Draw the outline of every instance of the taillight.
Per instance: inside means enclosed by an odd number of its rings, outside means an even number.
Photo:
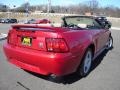
[[[14,34],[14,31],[13,30],[9,30],[9,32],[7,38],[7,42],[10,44],[14,44],[15,46],[16,42],[16,38]]]
[[[10,30],[7,37],[7,42],[10,43],[10,39],[11,35]]]
[[[62,38],[46,38],[47,51],[51,52],[55,52],[60,53],[68,52],[68,47],[64,39]]]

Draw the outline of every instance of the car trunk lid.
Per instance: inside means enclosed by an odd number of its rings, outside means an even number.
[[[9,33],[9,38],[8,42],[12,45],[21,47],[26,48],[37,50],[47,51],[46,46],[46,44],[45,39],[50,37],[54,38],[58,38],[57,37],[58,34],[54,31],[56,30],[54,30],[50,27],[44,27],[33,25],[13,25],[12,27],[12,31],[11,29]]]

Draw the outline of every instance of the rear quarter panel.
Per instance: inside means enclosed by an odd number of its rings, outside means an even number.
[[[75,59],[73,63],[75,63],[76,67],[75,65],[76,68],[79,66],[83,56],[87,48],[92,42],[92,40],[91,31],[85,30],[69,30],[69,31],[61,33],[58,34],[59,39],[60,38],[64,38],[67,43],[67,44],[69,48],[70,53],[72,53],[72,57],[76,58]]]

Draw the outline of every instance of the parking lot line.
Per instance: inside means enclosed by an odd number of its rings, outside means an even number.
[[[0,34],[0,40],[6,39],[7,38],[7,34],[1,33]]]

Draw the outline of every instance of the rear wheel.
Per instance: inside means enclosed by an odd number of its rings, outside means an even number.
[[[78,69],[78,74],[83,77],[87,76],[89,74],[91,67],[93,55],[92,56],[92,51],[89,47],[89,50],[88,48],[85,54],[82,62],[79,68]]]

